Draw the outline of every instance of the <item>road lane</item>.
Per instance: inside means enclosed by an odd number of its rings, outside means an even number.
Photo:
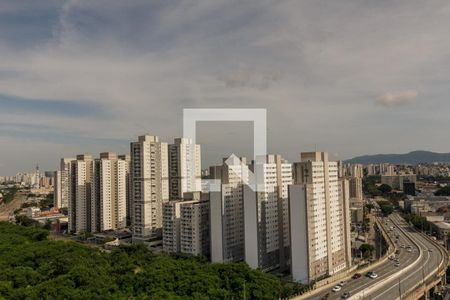
[[[371,279],[363,275],[361,278],[355,280],[351,279],[344,286],[340,292],[335,293],[329,290],[307,298],[308,299],[323,299],[328,293],[328,299],[332,300],[341,298],[344,293],[349,291],[352,296],[351,299],[371,299],[394,300],[398,298],[401,290],[402,294],[411,289],[420,287],[424,278],[438,267],[443,258],[437,246],[426,238],[425,236],[409,227],[400,216],[394,214],[390,217],[387,226],[385,219],[380,222],[393,239],[398,235],[399,239],[397,245],[400,250],[399,259],[400,263],[400,267],[396,267],[394,262],[389,260],[372,270],[378,274],[378,279]],[[407,252],[406,248],[399,248],[403,244],[412,246],[413,252]],[[406,272],[402,270],[415,262],[415,266]],[[389,231],[389,226],[395,226],[394,232]],[[432,253],[427,250],[432,248]],[[422,257],[419,256],[422,251]]]

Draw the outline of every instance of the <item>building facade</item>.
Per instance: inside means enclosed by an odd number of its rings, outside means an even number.
[[[69,188],[70,182],[69,177],[71,173],[70,169],[71,167],[71,162],[75,160],[75,158],[62,158],[60,161],[60,166],[59,171],[55,171],[54,185],[54,189],[55,207],[60,208],[68,208],[69,204],[70,193]]]
[[[294,184],[289,189],[289,204],[291,243],[291,270],[294,280],[304,283],[308,283],[326,276],[332,275],[349,267],[351,263],[349,244],[350,240],[349,216],[349,189],[347,181],[339,181],[337,162],[329,162],[327,153],[320,152],[301,153],[301,163],[294,163]]]
[[[128,163],[124,160],[119,160],[115,153],[104,152],[100,154],[100,158],[94,161],[91,203],[91,230],[94,232],[100,232],[108,230],[114,230],[126,228],[127,210],[126,212],[127,194],[127,177]]]
[[[211,261],[219,263],[231,263],[245,260],[245,245],[244,222],[244,188],[249,182],[249,169],[245,158],[239,158],[233,155],[229,158],[223,160],[223,165],[210,168],[214,170],[210,175],[212,179],[221,180],[219,191],[212,191],[210,194],[210,211],[211,221],[210,225],[211,231]]]
[[[91,155],[87,154],[77,155],[76,159],[71,162],[69,180],[69,194],[70,192],[68,209],[69,217],[69,231],[74,233],[87,232],[91,232],[91,214],[93,171],[93,160]]]
[[[162,205],[169,200],[168,173],[168,148],[166,143],[160,142],[157,136],[144,135],[139,137],[137,142],[131,142],[131,168],[132,208],[133,242],[143,242],[150,239],[160,238],[162,235]]]
[[[169,159],[169,177],[170,199],[181,199],[186,192],[201,191],[201,149],[199,144],[193,144],[192,139],[182,138],[176,138],[173,144],[168,145]]]
[[[276,269],[284,270],[287,266],[287,262],[289,258],[289,243],[290,245],[289,232],[288,195],[288,186],[292,184],[292,165],[285,160],[279,155],[268,155],[259,157],[250,165],[254,175],[254,189],[248,188],[244,188],[244,221],[245,243],[245,259],[251,268],[259,268],[266,271]]]
[[[163,204],[163,247],[164,251],[172,253],[183,253],[195,256],[201,256],[210,257],[210,205],[208,195],[198,192],[184,194],[184,200],[172,200]]]

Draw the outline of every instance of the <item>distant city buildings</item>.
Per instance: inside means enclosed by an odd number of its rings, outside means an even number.
[[[397,190],[403,190],[404,188],[404,183],[408,182],[412,183],[416,183],[417,179],[417,176],[412,174],[413,175],[382,175],[381,178],[381,182],[382,184],[386,184],[390,186],[394,189]]]

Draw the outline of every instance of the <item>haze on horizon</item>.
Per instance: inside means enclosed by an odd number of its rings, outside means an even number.
[[[446,138],[449,126],[450,64],[450,2],[443,0],[357,1],[353,0],[323,1],[283,1],[253,0],[244,2],[233,0],[198,1],[186,0],[167,1],[71,0],[13,1],[0,0],[0,160],[0,175],[12,175],[19,171],[32,170],[38,161],[42,170],[56,170],[59,158],[87,152],[95,155],[102,151],[128,152],[129,142],[144,133],[153,133],[169,143],[182,134],[182,108],[266,108],[268,112],[268,151],[279,153],[291,161],[298,160],[298,152],[316,149],[326,151],[339,160],[365,154],[404,153],[414,150],[450,152],[450,141]],[[204,166],[218,162],[231,151],[239,155],[252,156],[251,123],[237,124],[201,124],[200,128]]]

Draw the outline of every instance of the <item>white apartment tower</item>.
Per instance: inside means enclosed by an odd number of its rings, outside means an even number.
[[[84,154],[82,155],[77,155],[77,158],[70,163],[69,188],[69,192],[70,194],[68,207],[69,213],[69,231],[77,233],[84,232],[91,232],[91,204],[93,172],[93,163],[92,156],[88,154]]]
[[[100,158],[94,161],[91,203],[91,230],[94,232],[100,232],[108,230],[114,230],[126,228],[126,223],[127,213],[126,209],[127,197],[127,181],[128,163],[124,160],[119,160],[115,153],[104,152],[100,154]]]
[[[130,146],[131,150],[131,166],[130,170],[131,174],[132,202],[132,210],[133,242],[142,242],[146,240],[162,237],[162,207],[163,203],[168,201],[169,197],[168,180],[168,148],[166,143],[160,142],[157,136],[144,135],[139,137],[137,142],[132,142]]]
[[[288,186],[292,184],[292,165],[285,160],[279,155],[267,155],[258,157],[252,164],[251,168],[254,173],[254,181],[256,185],[256,192],[247,187],[244,191],[244,217],[245,222],[244,226],[245,236],[245,261],[253,268],[260,268],[266,271],[279,268],[282,270],[286,268],[289,257],[289,246],[290,242],[289,233]]]
[[[349,267],[351,262],[349,244],[350,240],[348,190],[349,190],[348,181],[339,181],[338,174],[338,163],[329,161],[327,153],[320,152],[301,153],[301,163],[294,163],[294,185],[289,187],[289,207],[291,242],[291,270],[294,280],[303,283],[308,283],[323,276],[332,275]]]
[[[244,188],[249,182],[249,169],[245,158],[239,158],[234,155],[225,160],[222,166],[211,167],[211,173],[212,179],[221,180],[219,191],[210,191],[210,216],[211,220],[210,224],[211,232],[211,261],[219,263],[228,263],[241,261],[245,260],[244,210]]]
[[[61,170],[60,172],[59,170],[54,172],[54,188],[53,186],[54,194],[54,203],[56,208],[60,208],[62,207],[61,200]]]
[[[173,144],[168,145],[169,157],[169,177],[170,199],[182,199],[184,193],[188,192],[201,191],[201,149],[199,144],[193,144],[192,139],[184,138],[176,138]]]
[[[71,173],[70,171],[71,167],[71,162],[77,159],[74,158],[62,158],[60,162],[60,169],[55,174],[55,185],[54,189],[55,201],[55,206],[58,208],[68,208],[69,204],[70,192],[69,188],[70,182],[69,177]]]
[[[127,198],[126,209],[127,221],[127,226],[131,225],[132,205],[132,200],[131,202],[132,197],[131,182],[130,168],[131,164],[131,159],[130,155],[120,155],[119,154],[118,159],[126,162],[127,166],[126,175],[126,182]]]

